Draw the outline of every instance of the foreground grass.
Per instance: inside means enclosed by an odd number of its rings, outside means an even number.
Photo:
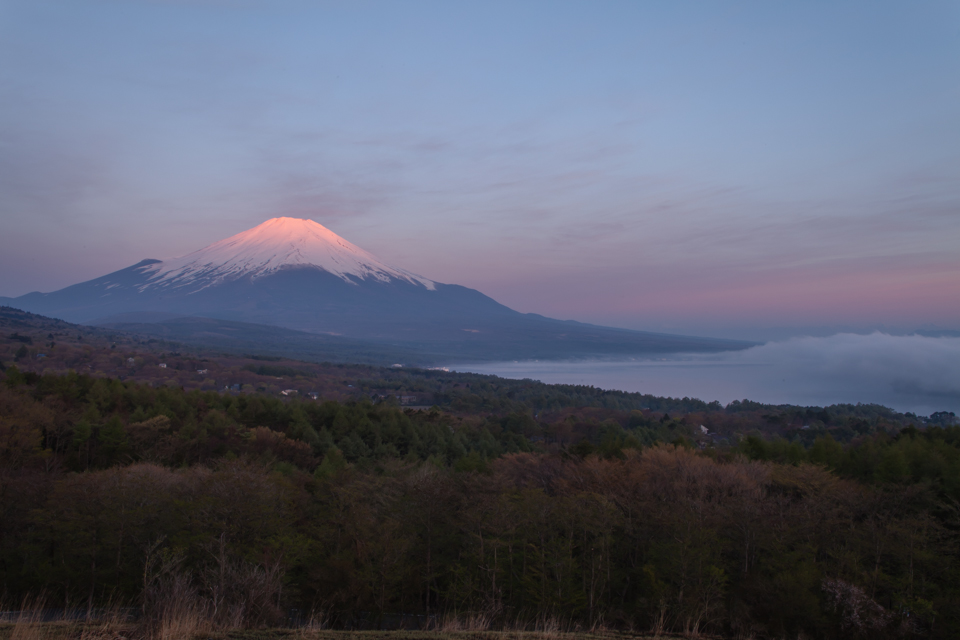
[[[249,630],[227,632],[206,636],[211,640],[272,640],[293,639],[314,640],[653,640],[653,636],[617,632],[577,631],[421,631],[333,631],[327,630],[313,631],[291,630]]]
[[[204,632],[188,636],[165,636],[170,640],[653,640],[654,636],[618,632],[574,631],[347,631],[288,629],[264,629],[260,630],[238,630],[218,632]],[[67,622],[23,623],[0,623],[0,640],[152,640],[151,636],[145,634],[133,624],[91,624]]]
[[[122,638],[126,640],[135,640],[135,626],[127,624],[90,624],[71,622],[16,622],[14,623],[0,623],[0,640],[116,640]]]

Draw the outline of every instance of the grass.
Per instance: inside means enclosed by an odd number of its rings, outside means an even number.
[[[177,597],[167,599],[158,614],[135,621],[130,618],[130,610],[116,605],[95,611],[96,620],[50,619],[51,610],[45,608],[43,598],[24,600],[17,614],[0,619],[0,640],[645,640],[652,640],[656,636],[611,631],[604,628],[582,629],[565,625],[555,618],[541,618],[526,628],[491,630],[491,620],[483,615],[447,616],[435,630],[350,631],[323,629],[325,617],[312,613],[306,626],[298,628],[240,629],[242,620],[224,619],[217,624],[197,598]]]
[[[116,604],[95,611],[96,620],[78,620],[74,618],[57,618],[51,619],[51,615],[63,616],[65,610],[45,609],[46,601],[42,595],[38,597],[28,597],[21,602],[19,607],[3,606],[8,603],[0,603],[0,610],[7,612],[0,620],[0,640],[116,640],[121,638],[132,640],[135,636],[136,626],[129,617],[129,611]]]
[[[170,640],[652,640],[654,636],[612,632],[510,631],[350,631],[283,629],[235,630],[216,632],[198,630],[165,628],[160,636],[153,633],[145,633],[135,625],[114,623],[40,622],[23,620],[11,623],[0,623],[0,640],[154,640],[160,637]]]
[[[131,624],[107,623],[100,622],[94,623],[83,623],[62,621],[46,622],[41,622],[26,620],[18,620],[11,623],[0,623],[0,639],[5,640],[115,640],[124,639],[133,640],[137,637],[135,633],[135,626]]]
[[[260,630],[230,631],[205,636],[209,640],[409,640],[653,640],[653,636],[614,632],[540,631],[414,631],[407,630],[391,631],[337,631],[329,630],[307,631],[295,630]]]

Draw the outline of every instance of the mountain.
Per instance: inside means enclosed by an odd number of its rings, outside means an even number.
[[[323,271],[352,284],[358,281],[398,282],[422,286],[429,290],[435,290],[435,283],[425,278],[384,264],[371,254],[356,246],[314,221],[290,218],[274,218],[256,227],[211,245],[181,258],[140,264],[140,272],[149,277],[144,289],[179,291],[186,293],[195,293],[210,287],[245,278],[257,279],[289,269],[305,268]]]
[[[386,264],[314,221],[289,218],[277,218],[182,257],[164,260],[149,259],[110,274],[50,293],[32,293],[16,298],[0,298],[1,304],[78,323],[118,326],[154,324],[184,317],[205,317],[330,335],[429,353],[438,360],[450,361],[585,357],[693,351],[717,351],[745,348],[751,343],[615,329],[516,312],[477,291],[457,285],[443,284]]]

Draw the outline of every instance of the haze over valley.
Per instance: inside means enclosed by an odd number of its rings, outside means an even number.
[[[691,397],[726,405],[733,401],[746,399],[769,404],[824,406],[841,403],[879,404],[924,416],[941,411],[960,413],[960,337],[893,336],[877,332],[869,335],[837,334],[827,337],[807,337],[768,342],[748,349],[711,354],[674,354],[650,357],[564,361],[535,361],[459,364],[450,365],[451,370],[476,372],[514,378],[530,378],[549,383],[578,384],[671,397]]]

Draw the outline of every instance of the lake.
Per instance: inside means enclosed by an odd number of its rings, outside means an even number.
[[[770,343],[742,351],[717,354],[679,354],[616,360],[534,361],[450,365],[451,370],[490,374],[517,379],[529,378],[548,383],[583,384],[604,388],[672,397],[689,397],[726,404],[735,399],[748,399],[764,403],[821,406],[842,403],[876,403],[904,412],[928,415],[936,410],[960,413],[960,338],[935,338],[920,336],[894,336],[875,332],[869,335],[839,334],[824,338],[805,337]]]

